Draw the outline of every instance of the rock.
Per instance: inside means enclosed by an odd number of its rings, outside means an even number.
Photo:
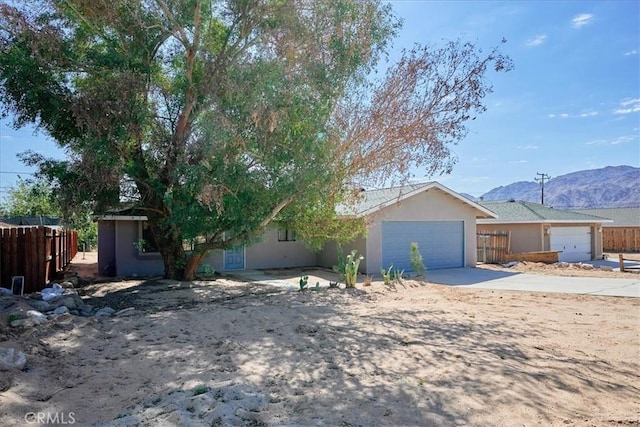
[[[104,307],[98,310],[95,314],[96,317],[106,317],[110,316],[115,313],[115,310],[113,308],[106,306],[108,307]]]
[[[65,289],[72,289],[74,288],[74,284],[70,281],[65,281],[61,283],[60,282],[60,286]]]
[[[599,269],[605,271],[613,271],[613,267],[609,266],[600,266]]]
[[[557,265],[558,268],[567,268],[571,265],[569,263],[565,262],[559,262]]]
[[[584,270],[593,270],[594,268],[595,267],[591,264],[580,264],[580,268]]]
[[[38,325],[46,322],[47,320],[47,316],[42,313],[36,310],[30,310],[26,312],[26,314],[27,318],[33,320],[34,324]]]
[[[54,308],[48,302],[41,300],[31,300],[27,302],[29,303],[28,304],[36,310],[40,311],[41,312],[46,312],[51,310]]]
[[[10,370],[22,370],[26,364],[26,355],[22,352],[13,348],[0,348],[0,369],[5,371]]]
[[[53,311],[53,314],[58,315],[69,313],[69,308],[63,305],[62,305],[58,307]]]
[[[132,314],[135,310],[135,308],[133,307],[129,307],[124,309],[115,312],[114,316],[124,316]]]
[[[60,305],[64,305],[65,306],[70,310],[76,310],[79,308],[77,302],[77,300],[72,296],[68,296],[64,298],[60,301]]]

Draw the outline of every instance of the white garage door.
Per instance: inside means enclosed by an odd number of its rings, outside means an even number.
[[[410,246],[412,242],[417,242],[421,253],[423,257],[423,261],[428,270],[464,267],[464,226],[463,221],[388,221],[382,223],[382,266],[387,269],[392,263],[395,269],[404,270],[408,272],[413,270],[410,263]]]
[[[562,262],[578,262],[591,260],[591,238],[590,227],[552,227],[550,231],[551,233],[551,242],[550,246],[552,251],[563,251],[559,253],[559,260]]]

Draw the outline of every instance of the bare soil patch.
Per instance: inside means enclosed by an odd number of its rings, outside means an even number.
[[[76,425],[142,426],[252,426],[261,425],[424,426],[480,425],[495,426],[531,425],[586,426],[637,425],[640,419],[640,303],[639,299],[461,289],[407,280],[391,289],[376,281],[369,287],[299,292],[227,279],[187,283],[160,280],[111,282],[85,286],[81,292],[94,306],[108,305],[114,308],[136,307],[126,315],[106,318],[67,316],[27,330],[0,327],[0,347],[17,347],[28,355],[27,370],[0,373],[0,418],[3,426],[23,426],[27,413],[72,414]]]

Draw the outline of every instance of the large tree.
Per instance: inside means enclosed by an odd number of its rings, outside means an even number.
[[[472,44],[455,41],[440,47],[413,47],[379,79],[371,79],[399,27],[390,7],[377,1],[323,0],[40,0],[18,5],[14,0],[0,5],[0,97],[6,112],[14,115],[16,126],[33,122],[70,153],[67,162],[52,161],[33,153],[25,158],[64,188],[65,206],[81,205],[90,199],[97,213],[125,199],[145,212],[164,261],[166,277],[192,279],[199,262],[210,250],[223,249],[258,238],[272,221],[286,224],[312,245],[331,238],[346,239],[363,228],[360,220],[340,221],[335,212],[336,204],[350,202],[357,188],[408,179],[412,167],[423,167],[427,174],[449,172],[455,160],[448,149],[466,135],[465,121],[485,109],[482,100],[492,87],[485,77],[487,69],[506,70],[511,64],[496,49],[484,54]],[[183,241],[199,239],[194,251],[185,252]]]

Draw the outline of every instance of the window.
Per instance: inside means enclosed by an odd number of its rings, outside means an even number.
[[[287,228],[280,228],[282,229],[278,229],[278,241],[296,241],[296,238],[295,233]]]
[[[159,246],[151,230],[147,221],[141,221],[139,229],[139,240],[135,243],[140,253],[159,253]]]

